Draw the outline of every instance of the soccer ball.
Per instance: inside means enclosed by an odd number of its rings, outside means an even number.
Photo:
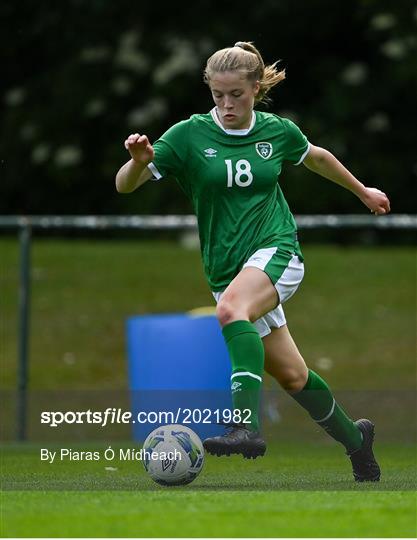
[[[185,485],[190,483],[198,476],[202,469],[204,461],[204,450],[200,439],[194,431],[187,427],[173,424],[159,427],[149,434],[144,443],[142,451],[143,455],[143,462],[145,469],[153,480],[159,484],[166,486]]]

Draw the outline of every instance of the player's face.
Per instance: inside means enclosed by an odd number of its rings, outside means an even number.
[[[226,129],[244,129],[250,126],[255,97],[259,91],[259,82],[254,82],[247,79],[245,75],[237,71],[216,72],[210,80],[210,87],[214,101],[217,107],[218,114],[221,122]]]

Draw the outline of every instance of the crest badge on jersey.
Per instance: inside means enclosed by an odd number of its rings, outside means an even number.
[[[268,142],[257,142],[255,146],[257,152],[262,158],[267,159],[272,155],[272,144]]]

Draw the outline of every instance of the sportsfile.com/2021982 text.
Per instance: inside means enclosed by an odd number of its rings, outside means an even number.
[[[238,423],[249,423],[251,413],[249,409],[215,409],[205,408],[201,409],[195,408],[185,408],[179,407],[173,411],[141,411],[134,413],[117,408],[108,408],[103,411],[94,411],[90,409],[82,411],[42,411],[40,417],[41,424],[49,425],[49,427],[57,427],[61,425],[78,424],[96,424],[102,427],[113,424],[127,424],[131,423],[148,424],[201,424]]]

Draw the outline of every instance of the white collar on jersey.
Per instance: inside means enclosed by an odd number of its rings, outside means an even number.
[[[256,120],[256,116],[254,111],[252,111],[252,116],[251,123],[249,128],[243,129],[226,129],[221,122],[218,116],[217,107],[214,107],[210,112],[211,115],[214,121],[226,134],[235,135],[241,136],[246,135],[251,131],[255,124]]]

